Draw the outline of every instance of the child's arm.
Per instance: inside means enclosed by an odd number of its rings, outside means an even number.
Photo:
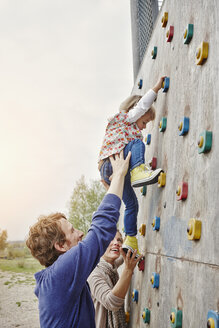
[[[164,76],[160,78],[152,89],[154,92],[158,93],[158,92],[162,87],[163,81],[164,83],[165,76]]]
[[[149,110],[153,103],[157,95],[157,92],[161,89],[165,76],[159,79],[153,88],[148,91],[139,101],[136,105],[136,106],[131,109],[128,113],[128,118],[130,122],[131,123],[135,122]]]

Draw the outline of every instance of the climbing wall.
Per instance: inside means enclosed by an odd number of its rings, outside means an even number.
[[[130,314],[128,327],[151,327],[155,328],[180,327],[189,328],[218,327],[219,295],[219,102],[219,0],[185,0],[181,1],[165,0],[157,19],[152,36],[134,86],[132,94],[143,94],[152,87],[160,76],[165,75],[167,79],[154,104],[156,111],[156,118],[154,122],[150,122],[144,132],[146,139],[146,161],[149,162],[153,157],[153,165],[163,168],[166,176],[160,177],[158,184],[136,191],[139,203],[138,227],[142,229],[138,236],[140,249],[145,255],[145,266],[144,271],[135,270],[125,308]],[[146,224],[146,232],[144,233],[142,224]],[[120,227],[123,226],[121,217]]]

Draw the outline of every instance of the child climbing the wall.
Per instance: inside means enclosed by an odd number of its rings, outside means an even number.
[[[138,201],[133,188],[156,183],[158,181],[158,177],[162,170],[161,168],[152,171],[149,167],[145,165],[145,146],[142,140],[143,136],[141,132],[146,126],[146,124],[155,118],[155,110],[152,105],[156,97],[158,92],[161,88],[165,77],[161,77],[152,89],[149,90],[143,97],[134,95],[129,97],[121,104],[119,113],[118,113],[108,120],[108,124],[106,128],[104,140],[99,154],[98,165],[101,176],[101,180],[105,186],[110,185],[110,178],[113,173],[111,164],[109,158],[109,156],[119,153],[123,150],[125,159],[128,154],[131,150],[131,157],[129,166],[129,170],[125,178],[123,196],[123,201],[125,205],[124,220],[124,230],[126,237],[122,247],[126,252],[130,249],[133,253],[136,248],[137,250],[137,256],[139,256],[138,244],[136,236],[137,234],[137,225]]]

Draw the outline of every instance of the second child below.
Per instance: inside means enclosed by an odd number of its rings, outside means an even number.
[[[130,249],[133,253],[136,248],[137,250],[137,256],[139,256],[138,244],[136,236],[137,234],[137,225],[138,201],[133,188],[157,183],[159,174],[163,171],[160,167],[153,172],[145,163],[145,146],[143,142],[143,136],[141,131],[146,128],[147,123],[155,119],[155,110],[152,105],[156,97],[158,92],[161,88],[165,77],[161,77],[152,89],[149,90],[143,97],[134,95],[129,97],[121,104],[119,113],[118,113],[108,120],[108,125],[107,125],[103,142],[100,152],[98,162],[98,166],[101,176],[101,180],[106,187],[110,185],[110,178],[113,173],[111,164],[109,160],[109,156],[119,153],[124,149],[124,159],[131,150],[131,157],[128,171],[125,177],[123,196],[123,201],[125,205],[124,220],[124,231],[126,235],[125,241],[122,247],[126,252]]]

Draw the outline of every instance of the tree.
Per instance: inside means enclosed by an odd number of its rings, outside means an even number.
[[[92,180],[89,186],[85,181],[85,177],[82,175],[80,179],[77,181],[71,197],[69,208],[69,219],[75,228],[81,230],[86,234],[90,226],[92,219],[93,212],[95,212],[100,204],[106,192],[104,188],[100,182],[96,180]]]
[[[6,248],[7,244],[7,236],[8,238],[7,231],[5,230],[2,231],[2,233],[0,229],[0,250],[4,250]]]

